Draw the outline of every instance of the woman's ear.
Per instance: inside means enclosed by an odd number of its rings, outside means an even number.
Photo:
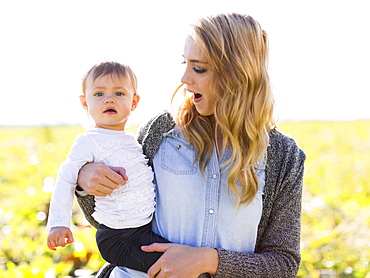
[[[133,96],[132,106],[131,107],[131,111],[134,111],[135,110],[140,99],[140,96],[136,94]]]
[[[85,95],[80,95],[80,101],[83,107],[87,110],[87,104]]]

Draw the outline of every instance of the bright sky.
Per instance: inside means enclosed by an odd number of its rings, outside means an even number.
[[[270,73],[280,121],[291,120],[345,120],[370,119],[370,69],[370,22],[367,1],[302,0],[278,1],[191,0],[181,1],[123,1],[65,0],[61,1],[39,0],[0,1],[0,78],[1,82],[0,125],[78,124],[86,122],[86,115],[79,102],[82,76],[95,64],[104,61],[117,61],[130,65],[138,75],[141,100],[137,109],[131,116],[131,123],[136,124],[164,109],[169,109],[170,96],[180,82],[182,71],[182,53],[187,27],[196,17],[222,12],[237,12],[249,14],[257,20],[267,32],[270,42]]]

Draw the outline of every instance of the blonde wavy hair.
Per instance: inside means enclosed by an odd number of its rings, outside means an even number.
[[[200,19],[192,25],[191,37],[200,48],[212,72],[211,81],[211,87],[216,97],[216,104],[213,116],[203,116],[198,113],[192,100],[186,97],[175,118],[176,124],[187,139],[195,148],[196,158],[203,173],[213,151],[214,142],[221,147],[217,150],[221,156],[228,147],[232,152],[230,159],[226,162],[230,168],[230,175],[228,179],[228,187],[234,194],[238,205],[250,203],[258,191],[258,181],[255,171],[256,165],[266,158],[266,153],[269,142],[269,133],[275,126],[273,115],[274,101],[272,95],[269,76],[267,71],[268,61],[268,41],[266,33],[252,17],[234,13],[229,14],[221,14]],[[173,99],[180,90],[181,85],[174,94]]]

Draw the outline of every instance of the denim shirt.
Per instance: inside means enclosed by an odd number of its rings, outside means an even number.
[[[166,133],[154,158],[154,167],[156,187],[156,210],[152,225],[153,231],[176,243],[194,246],[203,246],[215,248],[219,248],[253,254],[255,246],[258,226],[262,212],[262,198],[265,182],[265,171],[263,162],[255,169],[259,183],[258,192],[250,204],[237,207],[234,193],[227,188],[227,180],[229,173],[228,167],[222,165],[230,156],[230,150],[226,152],[219,162],[215,147],[203,176],[200,170],[198,162],[194,163],[195,155],[194,149],[183,136],[177,127]],[[110,277],[142,277],[135,270],[136,275],[130,276],[131,270],[116,268]],[[122,271],[122,275],[117,274]]]

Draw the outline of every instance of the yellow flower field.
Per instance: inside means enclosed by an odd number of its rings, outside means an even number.
[[[293,136],[307,155],[304,184],[302,224],[302,262],[298,277],[370,277],[370,121],[356,121],[352,122],[285,122],[279,125],[280,130]],[[70,146],[77,134],[84,130],[80,127],[59,126],[55,127],[0,127],[0,259],[0,278],[29,277],[91,277],[104,264],[95,245],[95,230],[87,224],[76,205],[73,214],[73,228],[75,243],[55,252],[49,250],[46,245],[46,235],[45,226],[47,218],[48,206],[55,177],[60,164],[64,160]]]

